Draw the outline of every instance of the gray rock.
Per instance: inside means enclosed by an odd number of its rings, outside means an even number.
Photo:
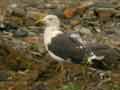
[[[0,81],[7,81],[9,77],[9,75],[8,71],[4,70],[0,70]]]
[[[14,34],[15,37],[23,37],[28,36],[28,32],[26,31],[21,30],[17,30]]]
[[[79,31],[81,34],[90,35],[93,33],[90,31],[91,30],[85,27],[83,27],[79,25],[75,26],[74,29],[75,31]]]

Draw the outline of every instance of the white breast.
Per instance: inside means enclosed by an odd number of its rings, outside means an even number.
[[[63,32],[58,30],[58,28],[54,27],[48,27],[50,28],[46,28],[44,34],[44,44],[46,49],[50,55],[52,57],[56,60],[60,61],[64,61],[64,59],[60,58],[60,57],[55,55],[55,54],[48,50],[48,44],[50,44],[52,40],[52,38],[53,38],[59,34],[63,33]]]
[[[52,38],[53,38],[59,34],[63,33],[63,32],[58,30],[58,28],[54,27],[49,27],[45,29],[44,36],[44,44],[47,45],[51,43]]]

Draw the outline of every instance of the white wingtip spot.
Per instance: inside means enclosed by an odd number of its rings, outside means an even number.
[[[100,61],[98,60],[103,60],[104,58],[104,56],[96,56],[94,53],[92,56],[88,57],[87,63],[88,62],[90,64],[92,64],[92,60],[96,59],[96,60]]]

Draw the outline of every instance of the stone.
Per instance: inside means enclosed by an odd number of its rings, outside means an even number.
[[[101,18],[105,18],[103,19],[109,18],[115,14],[115,12],[114,8],[99,8],[95,10],[95,12],[97,15],[98,16]]]
[[[24,31],[19,29],[15,31],[14,34],[15,37],[24,37],[28,36],[28,32],[26,31]]]
[[[0,81],[5,81],[9,79],[9,75],[8,71],[4,70],[0,70]]]
[[[74,26],[74,30],[80,32],[81,34],[90,35],[93,33],[90,31],[91,30],[85,27],[83,27],[79,25],[78,24],[75,28]]]
[[[32,85],[32,90],[49,90],[47,85],[48,84],[44,83],[37,82]]]
[[[16,3],[15,5],[14,3],[12,6],[8,8],[8,11],[10,15],[13,15],[22,17],[26,15],[26,13],[25,9],[21,7],[17,7]]]
[[[39,43],[40,42],[40,38],[37,36],[27,36],[29,37],[25,37],[24,40],[26,43],[32,44]]]

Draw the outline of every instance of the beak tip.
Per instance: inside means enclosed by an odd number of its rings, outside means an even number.
[[[44,20],[42,19],[37,19],[39,20],[35,21],[35,24],[43,24],[44,22]]]

